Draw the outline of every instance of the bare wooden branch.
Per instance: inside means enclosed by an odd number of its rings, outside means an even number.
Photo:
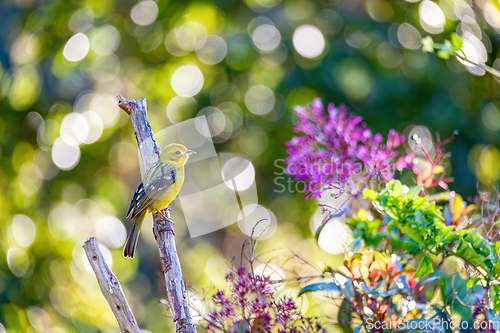
[[[176,326],[176,332],[185,333],[192,333],[196,332],[188,306],[188,301],[185,284],[183,277],[179,260],[176,249],[173,226],[168,209],[166,209],[160,213],[153,214],[154,224],[153,232],[157,241],[160,255],[161,265],[165,280],[167,295],[167,301]],[[156,143],[148,117],[146,103],[144,98],[138,101],[130,101],[118,95],[119,107],[129,114],[133,124],[135,135],[143,162],[146,170],[158,160],[161,150]],[[168,219],[166,219],[161,215],[165,215]]]
[[[111,270],[107,264],[98,246],[98,243],[94,237],[91,237],[84,243],[83,247],[91,266],[95,273],[100,288],[114,315],[117,320],[122,333],[141,333],[135,318],[128,304],[118,279]]]

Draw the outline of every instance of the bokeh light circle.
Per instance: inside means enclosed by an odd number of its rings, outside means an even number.
[[[344,28],[344,37],[348,45],[353,48],[364,48],[368,46],[372,41],[373,37],[369,31],[364,31],[358,27],[353,25],[349,25]]]
[[[116,51],[119,45],[120,41],[120,33],[114,26],[110,25],[105,25],[95,30],[91,37],[90,42],[91,47],[94,52],[99,55],[109,55]]]
[[[345,249],[348,244],[347,239],[347,234],[346,230],[341,221],[337,219],[333,219],[328,222],[324,227],[321,232],[318,241],[318,245],[325,251],[332,254],[339,254],[344,253]]]
[[[302,56],[306,58],[315,58],[321,55],[325,48],[326,44],[324,36],[318,28],[312,25],[306,25],[308,24],[297,27],[293,34],[293,44],[297,52]]]
[[[165,46],[168,52],[173,55],[178,57],[183,56],[195,49],[197,41],[196,35],[193,30],[185,25],[176,28],[171,30],[167,35],[165,42]]]
[[[202,38],[198,43],[196,47],[196,54],[199,60],[205,64],[209,65],[213,65],[218,63],[222,61],[226,55],[227,51],[227,45],[223,38],[216,35],[209,35]]]
[[[428,153],[432,153],[434,150],[434,146],[431,133],[427,127],[423,126],[414,126],[409,132],[408,139],[408,143],[412,151],[416,151],[417,154],[423,154],[420,148],[418,150],[416,146],[417,142],[413,139],[418,136],[419,145],[423,147]]]
[[[198,131],[197,125],[206,130],[207,126],[206,119],[207,118],[201,117],[200,118],[195,118],[194,126],[197,130],[194,130],[192,121],[186,121],[179,123],[179,127],[178,136],[180,143],[196,151],[196,149],[206,143],[210,138],[206,136],[202,133]],[[197,119],[201,124],[197,124]],[[201,125],[202,122],[205,126]]]
[[[437,3],[429,0],[424,0],[419,4],[419,9],[420,21],[422,26],[427,32],[435,34],[443,32],[444,26],[446,22],[445,16],[442,10]]]
[[[121,67],[119,58],[115,54],[111,54],[106,56],[100,56],[95,59],[91,67],[91,71],[92,75],[98,82],[103,83],[107,83],[115,79],[119,72]]]
[[[88,108],[92,111],[98,114],[101,119],[104,128],[109,128],[114,126],[117,122],[121,113],[119,113],[119,110],[116,105],[116,100],[114,96],[106,94],[107,95],[94,94],[84,94],[81,99],[89,102]],[[74,104],[76,110],[79,101],[78,97]]]
[[[78,163],[80,159],[80,149],[76,141],[72,142],[68,139],[68,137],[64,140],[60,137],[55,140],[52,149],[52,159],[54,163],[59,169],[64,170],[69,170],[74,168]]]
[[[104,215],[95,223],[95,227],[96,237],[98,241],[104,243],[107,247],[112,248],[117,248],[123,246],[127,237],[127,233],[125,227],[121,221],[115,217],[111,215]]]
[[[83,143],[87,138],[89,134],[89,125],[86,119],[82,114],[75,112],[71,112],[64,117],[61,124],[60,129],[60,136],[67,144],[71,144],[75,142],[79,144]]]
[[[492,4],[488,2],[486,2],[483,9],[484,15],[485,18],[488,23],[489,24],[496,29],[500,29],[500,13],[498,9]]]
[[[282,0],[245,0],[245,2],[249,8],[256,12],[263,12],[268,10],[278,5],[281,1]]]
[[[492,131],[499,131],[500,129],[500,113],[498,109],[495,104],[490,102],[491,103],[486,104],[483,109],[482,112],[482,120],[485,127]]]
[[[273,25],[269,24],[262,24],[254,29],[252,35],[252,39],[255,45],[259,50],[267,52],[273,51],[275,49],[280,45],[281,39],[281,35],[277,28]]]
[[[270,238],[276,230],[277,222],[275,215],[268,209],[258,204],[250,204],[243,208],[238,215],[238,223],[241,230],[246,235],[255,239],[261,239],[261,240]]]
[[[101,117],[95,112],[91,111],[87,111],[82,114],[82,115],[85,119],[88,125],[89,131],[88,129],[88,134],[84,140],[82,142],[86,144],[90,144],[96,142],[101,136],[103,132],[103,123]]]
[[[131,10],[130,15],[133,21],[138,25],[143,26],[147,26],[152,24],[156,19],[158,15],[158,5],[153,1],[148,0],[144,1],[141,1],[134,6]]]
[[[224,102],[218,105],[218,109],[220,109],[226,117],[226,122],[230,122],[231,124],[231,131],[234,132],[241,128],[243,121],[243,114],[241,109],[236,103],[230,102]]]
[[[28,271],[31,265],[31,261],[28,254],[26,250],[21,248],[11,248],[7,251],[7,255],[6,257],[8,266],[10,270],[15,276],[20,277],[24,276]]]
[[[195,124],[199,132],[203,135],[208,138],[219,135],[224,129],[226,122],[226,118],[222,112],[222,111],[214,107],[206,107],[199,111],[195,120]]]
[[[472,74],[480,76],[485,74],[485,70],[477,66],[470,63],[471,62],[475,63],[484,64],[487,60],[487,51],[484,45],[480,39],[470,33],[467,33],[462,36],[464,42],[460,51],[469,61],[466,61],[459,58],[458,59],[461,63],[465,65],[467,70]]]
[[[250,87],[245,95],[245,104],[249,111],[257,115],[263,115],[269,113],[273,108],[275,104],[275,95],[271,89],[263,85],[256,85],[251,87]]]
[[[166,111],[168,119],[173,123],[178,123],[186,119],[196,109],[197,105],[196,101],[191,97],[174,96],[168,103]]]
[[[15,240],[21,247],[27,248],[32,244],[35,239],[36,235],[36,227],[32,219],[25,215],[19,214],[14,216],[11,226],[11,230]]]
[[[398,27],[397,34],[398,40],[402,46],[408,49],[417,49],[421,47],[421,41],[422,37],[418,31],[415,27],[408,23],[403,23]]]
[[[269,145],[269,140],[268,135],[261,127],[257,126],[248,126],[241,131],[238,136],[238,140],[241,151],[246,154],[253,157],[257,157],[264,153]]]
[[[204,79],[203,75],[201,71],[197,66],[193,65],[184,65],[176,70],[173,75],[171,79],[171,84],[173,89],[179,96],[186,97],[190,97],[196,95],[201,89],[203,85]]]
[[[90,47],[90,43],[88,38],[85,34],[81,33],[77,33],[69,39],[65,46],[63,50],[63,55],[68,61],[72,62],[76,62],[80,61],[85,58],[89,51]]]
[[[225,183],[228,187],[234,191],[243,191],[247,189],[254,183],[255,179],[255,169],[253,165],[250,160],[240,157],[235,157],[226,162],[223,167],[222,172],[222,177]]]

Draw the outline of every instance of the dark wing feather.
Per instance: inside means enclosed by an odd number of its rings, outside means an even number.
[[[170,164],[162,162],[157,162],[149,169],[145,177],[145,181],[140,184],[135,192],[130,204],[127,214],[127,218],[134,218],[137,216],[152,203],[157,199],[161,199],[162,195],[176,182],[176,168]]]
[[[136,190],[130,203],[130,205],[126,215],[126,218],[130,218],[136,206],[137,199],[141,196],[143,195],[144,187],[143,189],[143,184],[142,181]]]

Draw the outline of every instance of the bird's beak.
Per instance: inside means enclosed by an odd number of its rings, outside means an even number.
[[[196,152],[192,150],[187,150],[184,154],[184,156],[189,156],[195,154],[196,154]]]

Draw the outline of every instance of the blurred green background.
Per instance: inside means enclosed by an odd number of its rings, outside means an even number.
[[[439,42],[456,32],[465,40],[464,50],[469,58],[497,68],[500,25],[500,7],[496,1],[480,1],[471,6],[464,0],[423,1],[369,0],[327,1],[295,0],[141,1],[94,0],[64,1],[9,0],[0,2],[0,187],[0,332],[114,332],[118,329],[80,248],[87,238],[95,235],[123,286],[141,327],[152,332],[172,331],[168,309],[158,301],[165,295],[156,246],[147,222],[139,243],[137,259],[128,260],[121,257],[127,221],[123,218],[140,176],[136,145],[129,117],[116,106],[118,93],[129,99],[146,98],[153,130],[159,130],[201,113],[224,118],[224,125],[214,139],[217,151],[247,154],[255,166],[259,203],[273,212],[278,224],[273,236],[259,243],[258,251],[272,250],[266,256],[285,276],[315,274],[318,268],[298,260],[284,261],[295,253],[315,264],[338,262],[343,257],[326,245],[324,252],[314,241],[310,227],[321,218],[316,200],[303,201],[303,193],[276,193],[274,160],[286,157],[283,143],[292,137],[293,105],[309,103],[315,96],[336,104],[343,103],[366,120],[372,129],[385,135],[391,127],[406,134],[419,133],[430,146],[435,133],[446,139],[457,128],[461,135],[448,146],[452,154],[450,171],[457,181],[450,186],[470,200],[480,187],[500,178],[500,118],[497,81],[476,67],[466,66],[455,59],[445,60],[421,51],[421,38],[430,34]],[[190,239],[184,224],[176,224],[177,245],[186,281],[198,299],[213,286],[224,287],[223,277],[232,258],[239,260],[241,246],[246,237],[237,224],[205,236]],[[332,308],[315,305],[317,295],[299,300],[304,313],[334,315]],[[280,292],[294,295],[294,289],[280,288]],[[334,237],[323,244],[338,244]],[[201,308],[201,301],[192,301]]]

